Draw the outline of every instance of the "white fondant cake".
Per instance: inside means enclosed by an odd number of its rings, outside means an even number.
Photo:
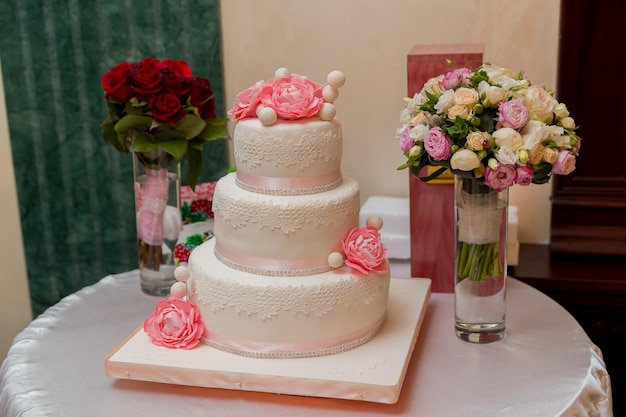
[[[234,150],[237,170],[218,181],[214,195],[215,237],[194,250],[190,257],[188,267],[191,273],[187,283],[188,299],[200,309],[205,328],[202,341],[223,350],[251,357],[282,358],[317,356],[341,352],[363,344],[375,336],[386,319],[389,281],[386,253],[376,226],[359,227],[359,187],[355,180],[341,173],[342,132],[332,104],[343,81],[343,73],[332,72],[325,87],[281,68],[273,78],[258,83],[241,93],[231,112],[237,122],[234,134]]]

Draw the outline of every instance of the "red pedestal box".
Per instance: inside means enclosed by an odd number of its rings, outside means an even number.
[[[428,183],[423,182],[411,175],[410,182],[410,224],[411,246],[411,275],[415,277],[425,277],[432,279],[432,292],[454,292],[454,208],[453,181],[451,176],[443,177]],[[409,52],[407,58],[407,76],[408,98],[420,91],[427,80],[433,77],[459,67],[478,68],[483,62],[483,44],[456,44],[454,45],[416,45]]]

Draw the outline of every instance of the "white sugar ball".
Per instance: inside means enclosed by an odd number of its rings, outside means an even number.
[[[329,103],[324,103],[321,107],[319,111],[319,117],[323,120],[328,121],[332,120],[335,116],[336,114],[336,110],[333,104]]]
[[[329,266],[333,268],[337,268],[343,265],[344,259],[341,253],[337,252],[332,252],[328,257],[328,262]]]
[[[174,271],[174,275],[176,280],[180,282],[186,282],[190,275],[190,270],[185,266],[178,266]]]
[[[185,283],[183,282],[176,282],[171,286],[170,290],[170,294],[175,297],[179,297],[182,298],[186,296],[187,294],[187,287]]]
[[[370,216],[366,219],[366,225],[368,226],[372,226],[379,230],[381,229],[383,225],[383,221],[381,217],[374,215]]]
[[[275,72],[275,76],[276,78],[280,78],[285,77],[289,75],[289,72],[287,68],[281,67],[282,68],[278,68]]]
[[[343,86],[345,82],[345,76],[343,72],[336,70],[332,71],[328,74],[327,79],[328,84],[332,86],[332,87],[339,88]]]
[[[256,116],[258,117],[260,112],[264,107],[264,106],[260,104],[256,107],[255,112]]]
[[[324,100],[331,103],[335,101],[337,98],[339,94],[339,90],[336,88],[330,85],[325,85],[323,88],[322,92],[322,96]]]
[[[277,119],[277,115],[275,110],[269,107],[264,107],[258,112],[258,117],[261,122],[264,126],[269,126],[273,124]]]

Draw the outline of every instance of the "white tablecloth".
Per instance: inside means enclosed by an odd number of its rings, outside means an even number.
[[[453,295],[433,293],[398,403],[392,405],[344,400],[189,387],[109,378],[104,373],[104,358],[134,331],[153,310],[157,298],[140,293],[138,271],[105,277],[98,283],[64,299],[36,319],[17,336],[0,370],[0,417],[34,417],[51,416],[74,417],[202,416],[239,417],[243,416],[302,417],[323,415],[336,416],[426,416],[430,417],[487,416],[525,417],[532,416],[612,416],[610,381],[600,352],[573,318],[555,302],[536,290],[514,279],[508,281],[507,306],[508,337],[503,341],[488,345],[473,345],[457,339],[454,333]]]

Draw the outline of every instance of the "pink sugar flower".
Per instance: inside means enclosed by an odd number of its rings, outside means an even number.
[[[370,272],[383,273],[387,272],[387,249],[381,242],[381,237],[378,229],[372,226],[364,226],[366,227],[352,229],[342,242],[342,247],[346,257],[345,264],[365,274]]]
[[[311,117],[317,114],[324,102],[322,95],[322,86],[306,77],[296,74],[291,74],[287,76],[269,79],[263,87],[261,93],[261,105],[275,110],[279,119],[292,120],[303,118]]]
[[[254,117],[256,114],[256,110],[261,101],[261,91],[266,82],[262,80],[256,83],[252,86],[244,90],[237,95],[237,99],[232,108],[228,113],[233,116],[233,121],[240,120],[249,117]]]
[[[190,349],[194,347],[199,343],[204,330],[204,325],[201,318],[200,312],[197,306],[179,297],[168,297],[170,298],[160,300],[156,305],[154,313],[146,319],[143,326],[144,330],[152,340],[153,344],[171,348]]]

